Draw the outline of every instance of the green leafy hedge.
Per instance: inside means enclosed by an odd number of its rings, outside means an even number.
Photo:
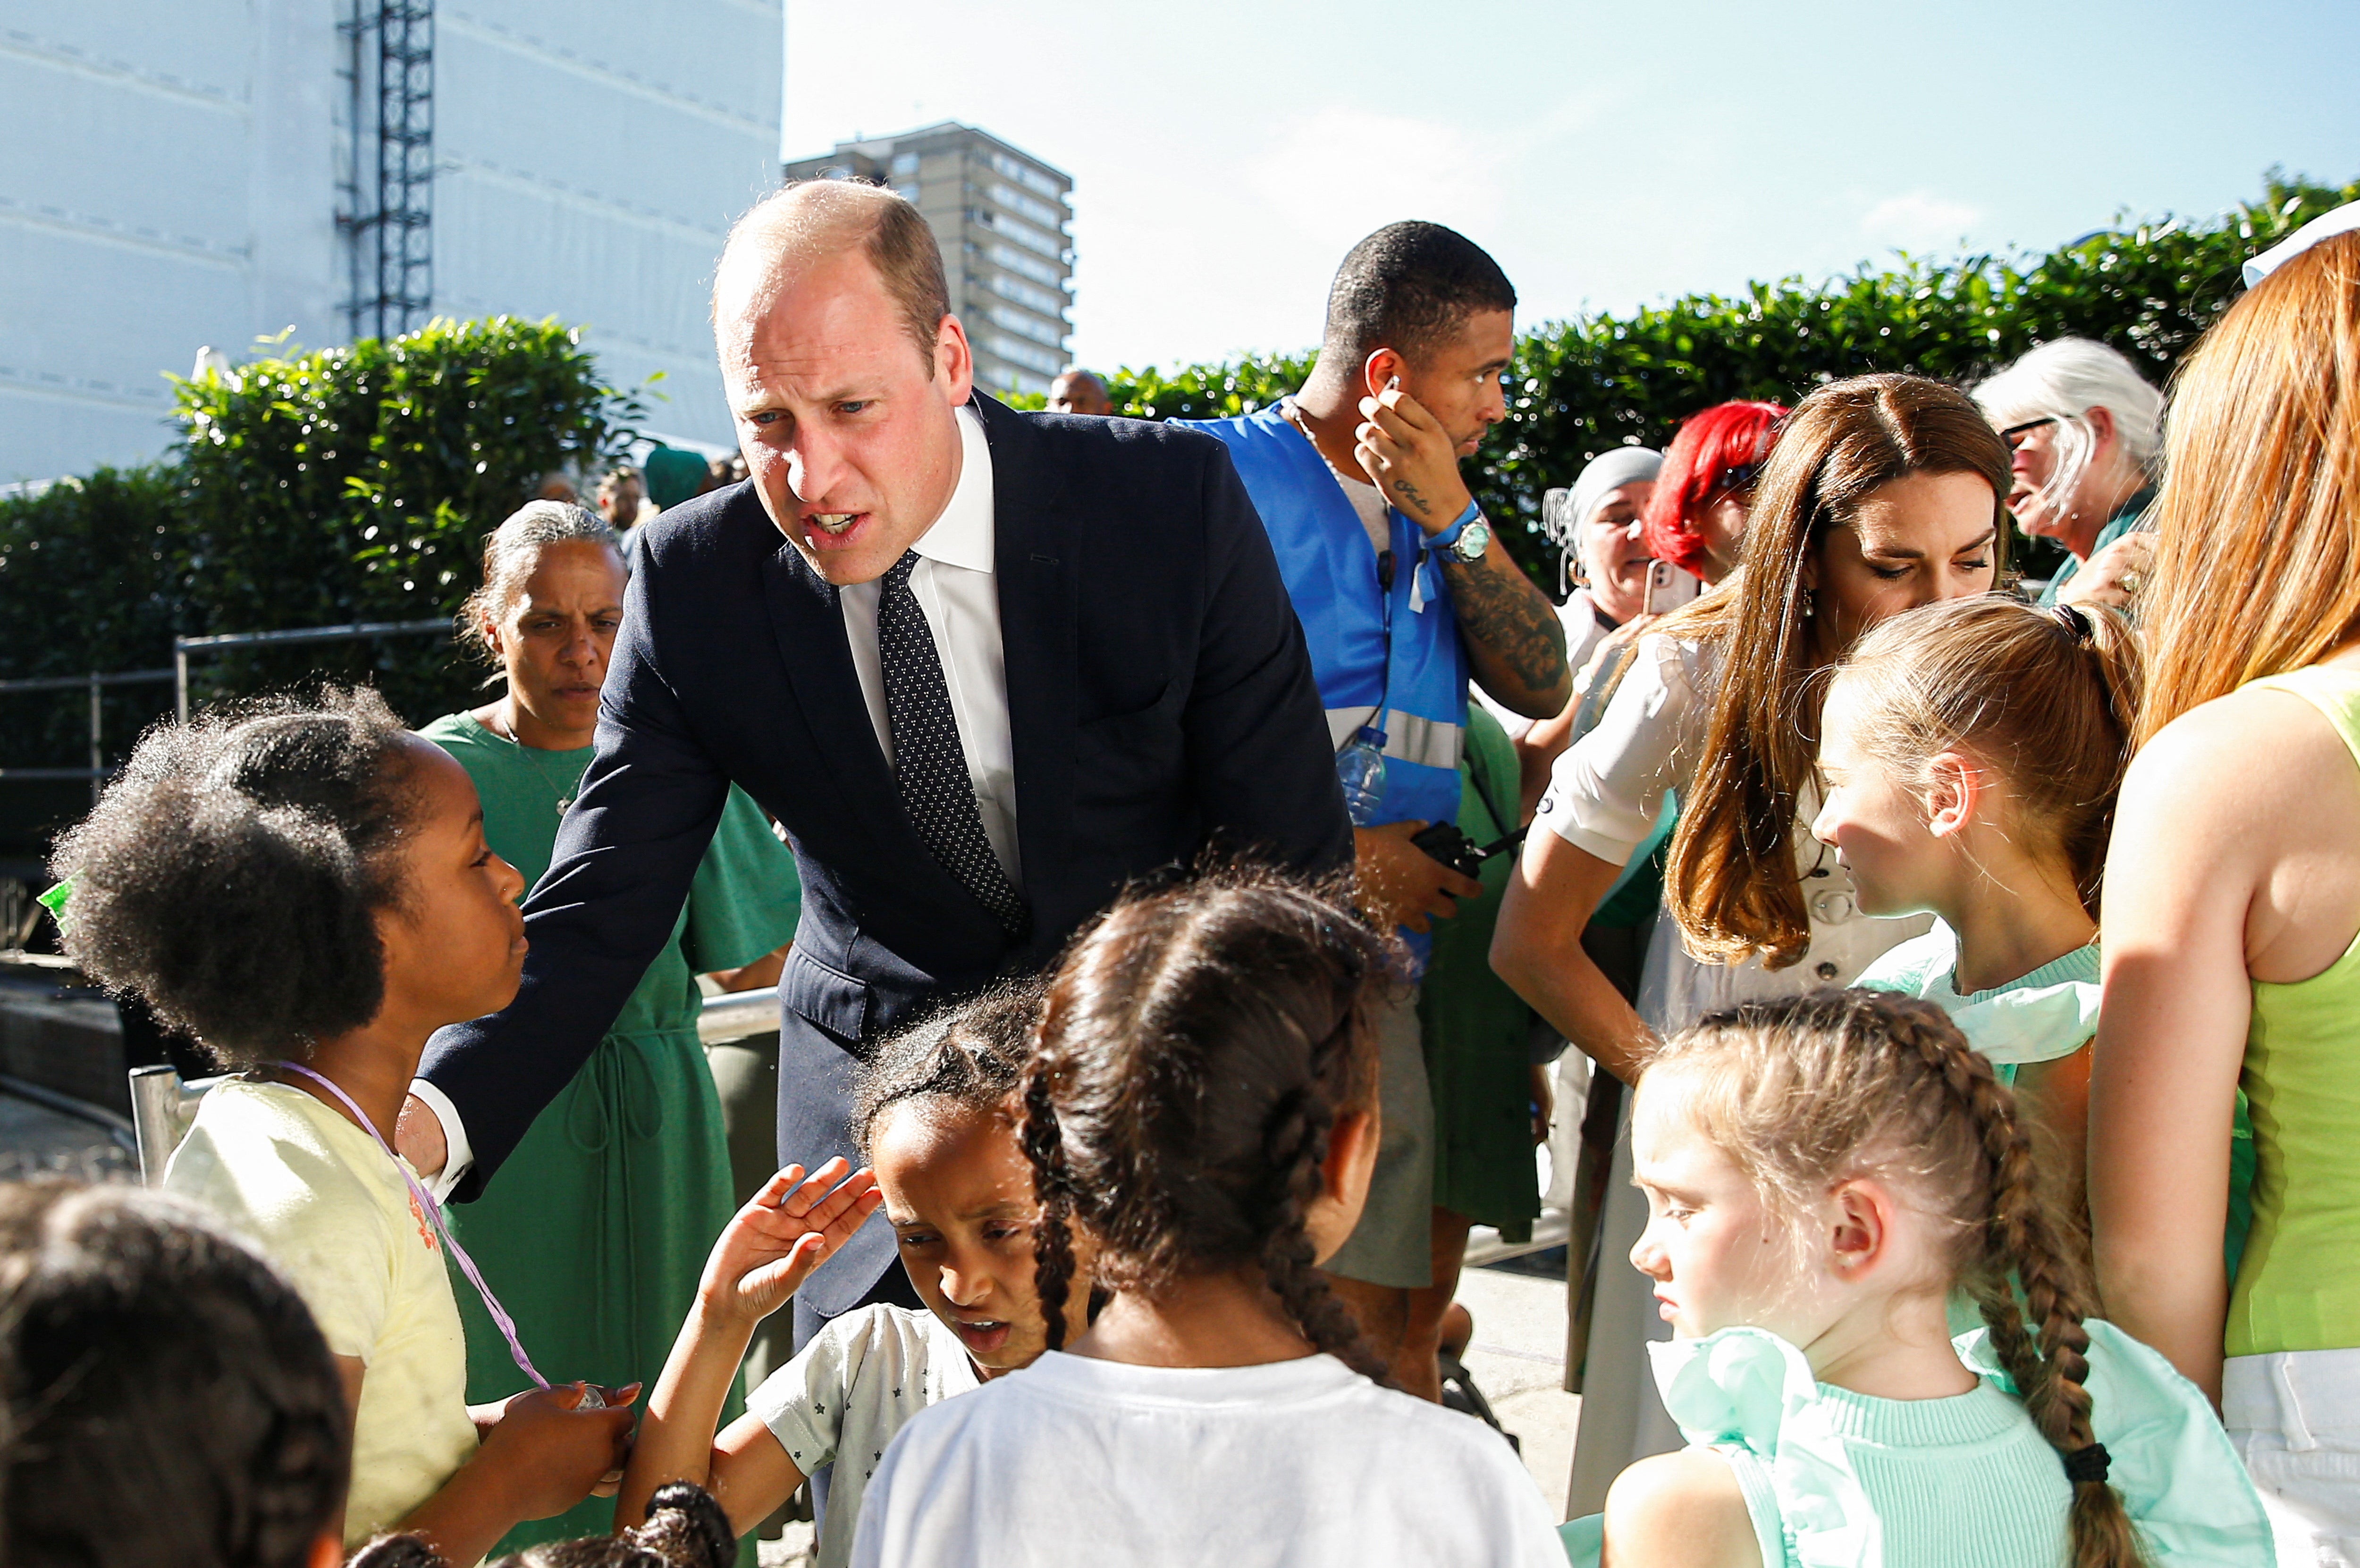
[[[628,441],[644,409],[638,398],[604,385],[577,332],[559,323],[498,318],[464,323],[441,319],[411,335],[313,353],[268,353],[236,368],[176,382],[177,454],[165,463],[66,481],[0,504],[0,678],[169,666],[173,637],[450,616],[478,581],[481,539],[555,470],[590,470]],[[194,666],[198,696],[324,678],[375,680],[400,713],[421,722],[464,702],[478,680],[444,637],[416,637],[210,658]],[[0,767],[78,766],[86,759],[86,696],[0,695]],[[169,687],[117,687],[107,700],[108,757],[116,761],[144,722],[169,707]],[[71,802],[77,789],[0,783],[0,823],[20,822],[36,794]]]
[[[2141,222],[2123,214],[2114,225],[2046,255],[1976,256],[1940,265],[1904,255],[1885,271],[1862,270],[1815,284],[1797,278],[1752,285],[1742,296],[1690,295],[1622,315],[1601,314],[1545,323],[1520,337],[1511,372],[1508,419],[1479,454],[1478,496],[1520,560],[1546,583],[1555,577],[1537,524],[1545,489],[1569,485],[1589,459],[1619,443],[1664,444],[1686,415],[1723,399],[1761,398],[1789,403],[1826,380],[1874,370],[1907,370],[1950,380],[1973,380],[2041,342],[2070,334],[2118,347],[2161,384],[2215,315],[2240,291],[2243,261],[2327,208],[2360,198],[2360,181],[2336,187],[2272,174],[2260,199],[2217,219]],[[1315,354],[1254,356],[1172,371],[1124,369],[1107,378],[1117,411],[1143,419],[1227,417],[1253,410],[1301,385]]]

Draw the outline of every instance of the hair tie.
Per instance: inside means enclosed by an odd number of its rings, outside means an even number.
[[[2103,1443],[2093,1443],[2063,1456],[2063,1467],[2069,1482],[2078,1485],[2087,1483],[2103,1485],[2107,1481],[2110,1466],[2110,1455]]]
[[[2093,629],[2091,621],[2079,607],[2073,604],[2060,603],[2051,608],[2051,614],[2077,642],[2087,642],[2092,638]]]

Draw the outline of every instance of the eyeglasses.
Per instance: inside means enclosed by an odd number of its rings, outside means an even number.
[[[2040,428],[2056,425],[2060,421],[2054,416],[2028,421],[2008,428],[1999,432],[2007,450],[2012,453],[2017,451],[2032,431]]]

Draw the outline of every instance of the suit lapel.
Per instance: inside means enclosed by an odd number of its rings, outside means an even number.
[[[836,592],[809,567],[793,547],[781,537],[778,550],[763,563],[764,589],[772,631],[791,688],[823,755],[816,760],[836,773],[838,787],[832,809],[855,814],[887,842],[896,835],[916,838],[900,808],[897,786],[880,747],[854,666]]]
[[[1062,478],[1045,463],[1040,435],[1024,418],[978,393],[973,401],[991,447],[995,511],[995,566],[1016,785],[1019,847],[1029,897],[1053,868],[1071,863],[1068,839],[1075,801],[1074,744],[1077,717],[1076,630],[1077,574],[1073,517],[1064,505]]]

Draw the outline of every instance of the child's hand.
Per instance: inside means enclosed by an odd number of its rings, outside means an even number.
[[[586,1385],[577,1383],[529,1391],[508,1399],[499,1421],[490,1429],[474,1464],[493,1467],[504,1483],[509,1507],[519,1521],[549,1518],[581,1502],[619,1470],[628,1456],[634,1416],[631,1407],[640,1385],[600,1392],[606,1408],[581,1410]]]
[[[838,1157],[806,1176],[800,1164],[781,1169],[730,1222],[710,1255],[700,1286],[700,1301],[706,1309],[753,1323],[780,1308],[834,1250],[848,1240],[882,1201],[869,1170],[847,1173],[848,1163]]]

